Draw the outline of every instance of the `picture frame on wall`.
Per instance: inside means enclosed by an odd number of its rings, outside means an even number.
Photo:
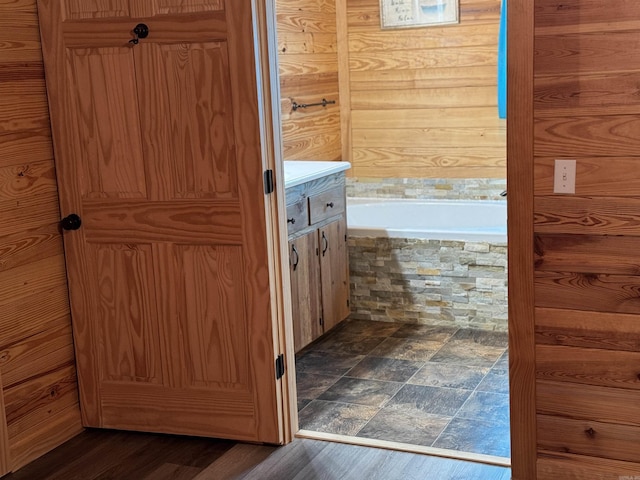
[[[427,26],[433,26],[459,23],[459,0],[380,0],[380,6],[381,28],[411,28]]]

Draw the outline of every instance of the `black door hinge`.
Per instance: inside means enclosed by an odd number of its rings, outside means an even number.
[[[284,375],[285,371],[284,356],[285,355],[281,354],[276,358],[275,364],[276,374],[276,378],[277,380],[281,379]]]
[[[264,182],[265,194],[269,194],[273,193],[274,189],[274,181],[273,170],[269,169],[264,171]]]
[[[319,320],[319,324],[322,326],[324,326],[324,319],[321,317]]]

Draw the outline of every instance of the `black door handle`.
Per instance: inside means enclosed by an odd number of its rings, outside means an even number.
[[[128,42],[136,46],[139,42],[139,39],[143,39],[147,37],[149,34],[149,29],[147,25],[142,23],[141,23],[137,25],[136,26],[132,31],[135,37]]]
[[[66,217],[61,220],[60,225],[62,229],[67,230],[77,230],[81,227],[82,223],[81,218],[77,214],[73,213]]]

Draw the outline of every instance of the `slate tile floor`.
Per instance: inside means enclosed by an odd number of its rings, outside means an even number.
[[[326,336],[310,345],[296,356],[299,420],[301,429],[442,448],[505,457],[510,457],[507,333],[439,326],[409,325],[360,320],[347,320]]]

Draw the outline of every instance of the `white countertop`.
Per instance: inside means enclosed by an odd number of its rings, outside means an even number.
[[[319,178],[349,169],[352,165],[348,162],[342,161],[284,161],[284,174],[285,188],[296,186]]]

